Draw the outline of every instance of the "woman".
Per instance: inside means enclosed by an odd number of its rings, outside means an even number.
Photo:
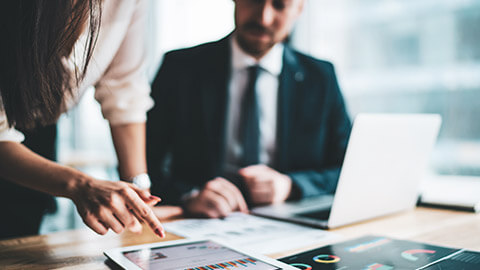
[[[101,105],[103,116],[109,121],[118,158],[121,179],[129,180],[146,172],[145,149],[145,129],[146,111],[153,105],[149,95],[149,84],[143,72],[145,1],[140,0],[12,0],[0,2],[0,28],[2,39],[0,43],[0,178],[0,238],[37,233],[42,216],[51,204],[51,199],[46,194],[71,198],[86,225],[99,234],[105,234],[109,228],[119,234],[125,227],[135,232],[141,230],[140,221],[145,221],[157,235],[164,237],[163,227],[149,206],[157,203],[160,199],[130,183],[97,180],[77,170],[57,164],[49,160],[54,152],[55,124],[61,113],[76,104],[86,88],[92,85],[96,87],[95,97]]]

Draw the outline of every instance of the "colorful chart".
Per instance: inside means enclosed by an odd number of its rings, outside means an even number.
[[[200,246],[191,246],[186,248],[189,250],[193,250],[197,249],[201,250],[208,249],[215,249],[213,250],[223,249],[223,247],[214,245],[202,245]]]
[[[216,264],[208,265],[192,268],[184,269],[187,270],[208,270],[225,269],[234,268],[242,266],[242,267],[246,267],[250,264],[256,265],[256,260],[252,258],[246,258],[244,259],[243,259],[232,261],[225,262]]]
[[[367,267],[363,269],[366,270],[391,270],[395,268],[392,266],[385,265],[378,263],[372,263],[374,264],[367,265]]]
[[[419,258],[413,255],[414,254],[424,253],[433,254],[437,252],[433,250],[419,249],[411,249],[413,250],[408,250],[401,253],[401,256],[405,259],[409,260],[410,261],[417,261]]]
[[[292,266],[299,268],[303,270],[312,270],[312,266],[311,266],[307,264],[297,263],[293,263],[289,265]]]
[[[314,261],[320,263],[335,263],[339,261],[340,261],[340,257],[333,255],[321,254],[323,255],[318,255],[314,257],[313,258]]]
[[[279,259],[281,261],[290,264],[307,264],[312,266],[312,270],[327,270],[340,269],[345,270],[349,269],[362,270],[379,270],[412,269],[420,269],[438,261],[459,251],[459,249],[455,249],[405,240],[401,240],[375,236],[365,236],[360,238],[321,247],[311,250]],[[480,269],[480,267],[476,268],[444,268],[447,269]],[[455,261],[457,265],[460,263]]]
[[[377,247],[384,244],[391,242],[391,239],[383,238],[379,238],[363,243],[359,244],[349,247],[346,248],[347,251],[352,252],[360,252],[365,251],[371,248]]]

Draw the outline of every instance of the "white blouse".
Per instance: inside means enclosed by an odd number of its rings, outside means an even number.
[[[146,11],[147,0],[103,0],[101,24],[96,45],[93,52],[85,77],[78,88],[74,92],[73,96],[66,96],[64,112],[77,104],[89,86],[95,86],[95,99],[100,103],[103,116],[111,125],[140,122],[146,122],[146,113],[153,105],[153,101],[150,96],[150,87],[145,70],[145,47]],[[24,138],[23,134],[13,128],[8,128],[8,122],[2,105],[0,102],[0,141],[9,141],[22,142]],[[86,32],[80,36],[74,47],[71,57],[66,60],[72,71],[75,66],[82,68],[82,57],[84,53],[85,43],[87,36]]]

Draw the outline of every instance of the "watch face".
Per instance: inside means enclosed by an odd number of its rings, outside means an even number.
[[[137,186],[142,189],[149,189],[151,185],[151,181],[148,175],[149,174],[144,173],[134,177],[132,182]]]

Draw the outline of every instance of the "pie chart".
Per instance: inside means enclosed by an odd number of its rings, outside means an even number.
[[[299,268],[303,270],[312,270],[312,266],[308,265],[309,264],[297,263],[293,263],[289,265],[292,266]]]
[[[420,258],[414,255],[416,254],[422,254],[426,253],[429,254],[433,254],[437,251],[432,250],[418,249],[413,249],[411,250],[407,250],[401,253],[401,256],[405,259],[409,260],[410,261],[416,261]]]
[[[369,265],[363,270],[393,270],[394,268],[394,267],[386,265],[385,265],[378,263],[374,263]]]
[[[335,263],[339,261],[340,261],[340,257],[332,255],[322,254],[323,255],[318,255],[314,257],[313,258],[314,261],[320,263]]]

